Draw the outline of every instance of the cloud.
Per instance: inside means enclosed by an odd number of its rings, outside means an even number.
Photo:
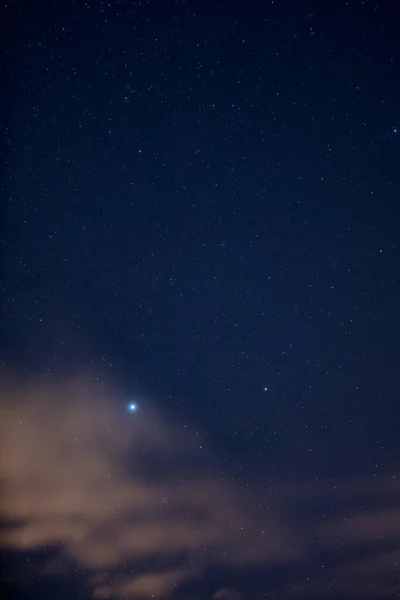
[[[2,384],[0,403],[0,482],[2,489],[0,500],[0,543],[3,549],[20,552],[56,548],[58,554],[49,556],[43,575],[58,573],[62,576],[76,570],[87,578],[95,598],[136,599],[151,595],[159,597],[178,589],[212,569],[240,569],[241,573],[262,573],[262,592],[271,591],[283,598],[328,596],[346,598],[357,592],[364,598],[399,590],[400,553],[396,543],[400,534],[400,493],[395,473],[391,472],[370,478],[351,477],[347,479],[308,482],[301,478],[272,483],[242,482],[222,475],[214,463],[211,453],[198,433],[167,418],[149,403],[143,402],[140,413],[133,415],[127,411],[116,389],[81,379],[71,379],[63,383],[46,380]],[[236,600],[241,596],[235,589],[221,587],[214,592],[215,600]],[[279,578],[274,571],[285,574]]]
[[[236,590],[235,589],[227,588],[219,588],[215,593],[213,597],[214,600],[239,600],[242,598],[242,594]]]
[[[0,474],[3,490],[0,507],[2,521],[14,524],[1,530],[0,543],[8,549],[27,550],[58,546],[60,570],[65,569],[65,563],[72,561],[89,573],[96,595],[113,594],[117,597],[136,597],[167,591],[212,564],[239,565],[270,560],[292,560],[297,554],[285,526],[267,517],[256,517],[250,499],[212,471],[205,447],[198,434],[169,421],[144,405],[140,414],[134,417],[125,411],[124,405],[116,400],[112,391],[77,379],[62,385],[49,382],[3,387],[1,397],[0,439],[2,456]],[[112,584],[103,581],[99,575],[104,572],[111,573]],[[178,557],[181,564],[177,567],[170,565]]]
[[[356,477],[337,481],[327,481],[315,486],[287,486],[279,489],[282,504],[289,507],[295,496],[303,510],[310,504],[314,508],[304,523],[307,535],[311,559],[304,575],[299,577],[285,589],[285,598],[317,598],[323,595],[328,598],[393,598],[400,594],[400,550],[398,543],[400,532],[400,499],[399,478],[393,472],[367,478]]]

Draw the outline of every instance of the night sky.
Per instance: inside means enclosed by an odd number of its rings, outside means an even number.
[[[6,6],[2,38],[5,68],[3,82],[2,237],[0,427],[0,539],[6,600],[60,600],[102,598],[117,600],[248,600],[387,599],[400,597],[400,315],[400,44],[397,3],[389,0],[284,0],[42,1],[36,4],[11,2]]]

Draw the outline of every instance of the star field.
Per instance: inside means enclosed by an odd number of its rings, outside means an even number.
[[[400,468],[398,424],[400,307],[399,248],[400,214],[400,54],[396,7],[390,1],[266,1],[200,2],[196,0],[63,3],[53,0],[34,8],[13,3],[6,6],[3,153],[2,402],[8,431],[24,429],[20,439],[30,456],[5,465],[14,512],[5,507],[0,518],[7,526],[5,579],[16,598],[63,597],[64,587],[44,574],[48,556],[70,582],[69,594],[85,600],[100,591],[118,599],[185,597],[208,600],[239,600],[243,597],[272,598],[393,598],[400,593],[398,491]],[[25,481],[25,474],[38,472],[43,479]],[[6,438],[10,455],[17,451],[13,441]],[[60,504],[60,516],[52,514],[52,503]],[[33,525],[17,536],[27,518]]]

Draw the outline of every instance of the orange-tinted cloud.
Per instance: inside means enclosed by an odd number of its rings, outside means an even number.
[[[46,381],[2,386],[0,404],[1,485],[0,518],[7,526],[0,531],[0,544],[5,548],[20,551],[58,546],[58,557],[47,564],[46,573],[66,573],[72,564],[88,577],[95,597],[136,598],[162,595],[199,576],[209,567],[270,568],[296,564],[298,568],[288,572],[288,582],[277,584],[273,591],[284,598],[325,595],[344,597],[357,591],[365,598],[398,589],[400,556],[396,543],[400,535],[400,494],[394,473],[369,479],[351,478],[341,481],[295,482],[241,484],[220,474],[215,467],[205,444],[197,433],[168,419],[151,406],[143,405],[139,415],[132,416],[118,399],[114,390],[82,380],[72,380],[63,384]],[[214,598],[239,597],[239,591],[220,588]]]
[[[146,406],[135,418],[124,410],[124,406],[111,397],[111,392],[82,381],[74,381],[62,386],[49,383],[2,388],[0,431],[2,458],[0,467],[3,490],[0,507],[2,519],[15,523],[1,532],[0,542],[4,547],[23,550],[59,545],[61,561],[71,559],[91,574],[96,595],[113,594],[117,597],[136,596],[162,592],[189,578],[210,563],[235,564],[293,559],[298,554],[284,525],[271,518],[256,517],[250,500],[212,471],[202,442],[197,434],[168,421]],[[144,559],[168,562],[168,557],[177,555],[184,556],[183,563],[179,568],[160,565],[151,572],[131,569],[130,565]],[[112,575],[112,584],[99,580],[99,573],[120,570],[123,575]],[[191,471],[189,456],[198,467]]]

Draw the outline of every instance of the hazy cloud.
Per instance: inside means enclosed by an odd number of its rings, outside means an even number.
[[[247,498],[220,477],[212,473],[204,446],[198,435],[164,419],[146,407],[135,417],[125,411],[124,406],[111,399],[111,392],[79,380],[63,386],[44,383],[4,389],[2,393],[0,434],[2,450],[1,477],[4,492],[1,501],[1,516],[4,521],[13,521],[14,525],[1,531],[1,543],[8,548],[23,550],[59,545],[61,558],[72,560],[92,573],[97,595],[112,592],[119,596],[158,593],[190,577],[209,563],[233,564],[292,558],[298,554],[283,524],[267,516],[262,523],[256,518]],[[122,574],[112,575],[113,586],[97,580],[96,572],[120,569]],[[130,566],[145,559],[159,566],[151,572]],[[166,567],[172,557],[180,556],[182,563],[178,568]],[[187,466],[189,455],[197,466],[192,473]]]
[[[372,480],[351,479],[342,482],[288,483],[267,486],[257,482],[247,487],[221,476],[215,468],[205,444],[197,433],[168,419],[149,406],[135,416],[125,411],[124,403],[115,400],[115,391],[80,379],[61,385],[50,381],[2,386],[0,409],[1,483],[0,516],[4,524],[0,534],[0,542],[4,548],[20,551],[59,547],[58,557],[47,565],[47,572],[65,573],[72,563],[86,574],[96,597],[137,598],[150,595],[163,595],[213,566],[237,566],[242,568],[296,564],[304,567],[304,577],[298,574],[282,591],[289,597],[323,591],[346,592],[355,586],[367,595],[385,582],[388,589],[396,584],[400,554],[394,543],[400,533],[399,489],[394,474]],[[240,591],[222,588],[215,592],[215,600],[239,600]]]

